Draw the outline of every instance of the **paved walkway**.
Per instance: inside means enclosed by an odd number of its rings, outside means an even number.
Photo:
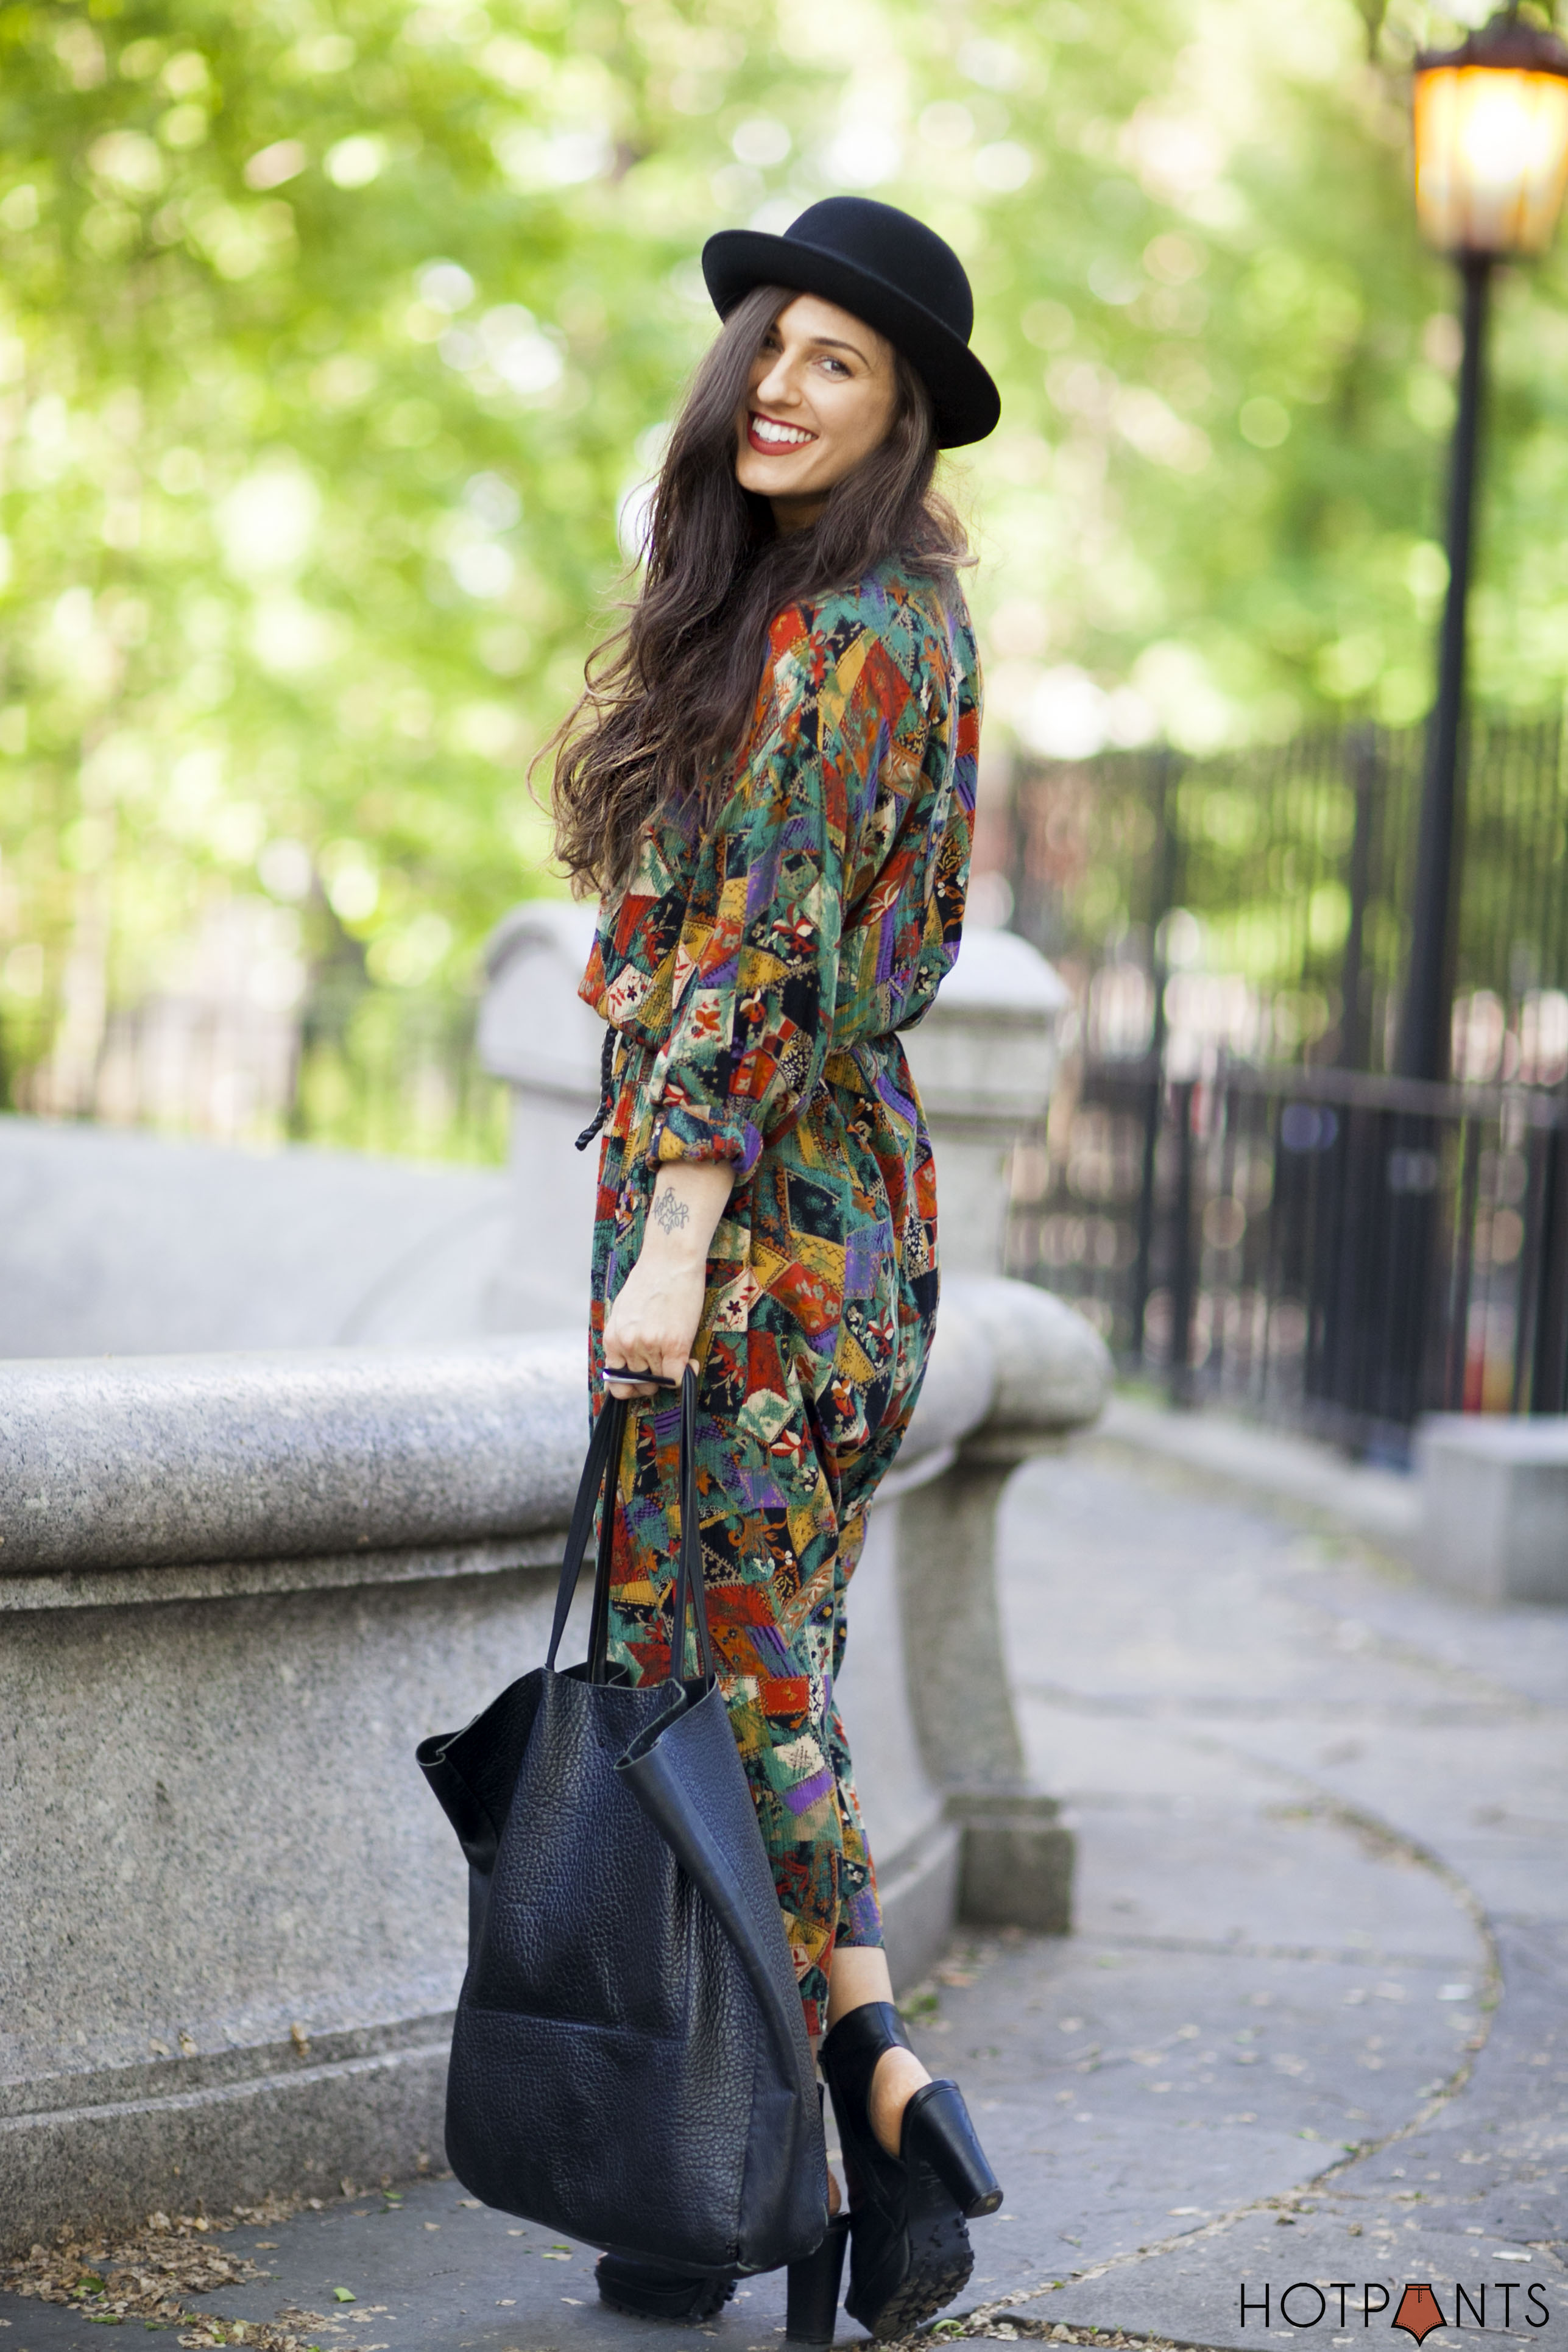
[[[1568,2348],[1568,1615],[1518,1610],[1484,1614],[1427,1594],[1391,1560],[1310,1516],[1310,1478],[1281,1507],[1224,1482],[1211,1444],[1198,1471],[1125,1440],[1125,1432],[1028,1467],[1009,1496],[1005,1586],[1020,1705],[1037,1777],[1068,1801],[1081,1845],[1077,1934],[1062,1941],[997,1937],[958,1947],[921,2008],[918,2032],[929,2061],[963,2079],[1009,2191],[1003,2214],[976,2227],[977,2273],[962,2306],[976,2333],[1125,2331],[1199,2347],[1348,2347],[1372,2328],[1385,2336],[1406,2284],[1430,2283],[1444,2320],[1426,2344],[1447,2352],[1487,2338]],[[226,2239],[268,2274],[211,2295],[214,2309],[254,2324],[285,2315],[297,2342],[392,2352],[603,2352],[671,2337],[599,2311],[587,2253],[469,2204],[455,2183],[427,2181],[391,2204],[376,2192]],[[104,2339],[73,2314],[0,2297],[5,2352],[80,2352]],[[762,2279],[701,2332],[734,2352],[778,2344],[783,2283]],[[1471,2297],[1455,2326],[1455,2282]]]

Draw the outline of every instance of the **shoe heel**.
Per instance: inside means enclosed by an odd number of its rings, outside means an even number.
[[[843,2211],[832,2219],[822,2243],[812,2255],[787,2266],[785,2343],[818,2347],[833,2345],[846,2246],[848,2241],[849,2215]]]
[[[906,2107],[902,2153],[906,2164],[917,2158],[931,2166],[967,2220],[994,2213],[1002,2205],[1004,2193],[978,2140],[960,2090],[952,2081],[939,2081],[916,2092]]]

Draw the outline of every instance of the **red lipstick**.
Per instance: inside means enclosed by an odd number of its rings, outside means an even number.
[[[760,415],[765,422],[784,425],[789,431],[802,431],[805,429],[789,425],[788,421],[768,417],[763,412],[748,412],[747,437],[750,446],[760,454],[782,455],[808,446],[818,436],[808,434],[804,440],[784,444],[759,437],[756,428]]]

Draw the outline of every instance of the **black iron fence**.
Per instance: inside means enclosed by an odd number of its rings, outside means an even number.
[[[1037,1146],[1018,1154],[1011,1237],[1012,1270],[1073,1298],[1095,1321],[1122,1361],[1164,1376],[1181,1402],[1223,1400],[1312,1428],[1359,1451],[1404,1459],[1413,1422],[1424,1411],[1562,1412],[1568,1404],[1568,1150],[1561,1100],[1529,1089],[1439,1087],[1333,1069],[1253,1069],[1227,1061],[1210,1077],[1156,1082],[1149,1069],[1100,1064],[1073,1074],[1054,1120],[1068,1140],[1060,1161]]]
[[[1453,1086],[1427,1086],[1387,1074],[1398,1014],[1419,779],[1419,737],[1363,730],[1201,762],[1156,752],[1026,768],[1014,798],[1011,877],[1015,925],[1052,955],[1074,989],[1076,1009],[1048,1134],[1016,1154],[1010,1267],[1076,1300],[1125,1365],[1164,1378],[1183,1402],[1221,1398],[1398,1459],[1422,1411],[1563,1412],[1568,1401],[1568,803],[1562,730],[1554,723],[1472,731],[1453,1017]]]
[[[1006,856],[1015,928],[1059,964],[1080,997],[1083,1048],[1091,1057],[1123,1058],[1160,1044],[1178,1074],[1194,1074],[1220,1050],[1260,1063],[1301,1061],[1372,1071],[1389,1068],[1407,950],[1423,732],[1360,727],[1197,760],[1157,750],[1022,765],[1015,782]],[[1560,720],[1475,723],[1468,737],[1454,999],[1454,1075],[1473,1082],[1559,1083],[1568,1073],[1568,744]]]

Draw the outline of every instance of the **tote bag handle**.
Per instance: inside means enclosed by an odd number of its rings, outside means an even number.
[[[610,1590],[616,1493],[624,1446],[628,1400],[606,1398],[595,1424],[574,1507],[560,1579],[546,1665],[552,1670],[580,1576],[596,1507],[603,1497],[588,1646],[587,1680],[593,1684],[606,1680]],[[714,1673],[707,1614],[696,1485],[696,1378],[689,1365],[682,1381],[679,1481],[680,1530],[670,1648],[670,1680],[683,1681],[687,1656],[689,1611],[696,1645],[698,1675],[707,1684]]]

